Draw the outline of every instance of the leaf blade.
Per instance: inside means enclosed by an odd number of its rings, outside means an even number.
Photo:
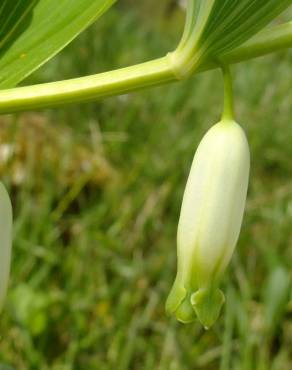
[[[79,34],[107,10],[117,0],[73,0],[59,0],[52,5],[52,0],[18,0],[14,3],[15,7],[11,8],[11,2],[4,1],[1,5],[5,7],[0,14],[0,19],[5,17],[9,18],[9,11],[13,11],[21,3],[23,12],[28,10],[28,6],[32,6],[31,13],[27,12],[26,22],[29,22],[24,30],[20,31],[18,27],[10,28],[11,35],[7,31],[1,34],[1,27],[0,30],[0,89],[13,87],[55,55]],[[14,16],[14,22],[20,19]],[[20,16],[24,13],[16,13]]]

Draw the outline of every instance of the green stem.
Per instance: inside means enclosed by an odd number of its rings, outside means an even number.
[[[231,121],[229,120],[234,120],[234,102],[233,85],[230,67],[226,65],[222,65],[222,69],[224,82],[224,107],[223,111],[222,120]]]
[[[133,66],[117,70],[89,76],[68,80],[10,89],[0,91],[0,113],[7,113],[54,107],[68,103],[91,101],[104,97],[123,94],[148,87],[169,82],[174,81],[173,74],[169,64],[168,58],[164,57],[159,59]]]
[[[104,97],[123,94],[149,87],[177,81],[178,79],[176,72],[177,68],[185,69],[184,65],[177,65],[177,60],[168,56],[162,58],[130,67],[86,77],[31,86],[14,88],[0,91],[0,113],[8,113],[55,107],[61,105],[69,103],[92,101]],[[292,22],[280,26],[274,27],[261,32],[243,45],[220,57],[221,62],[225,64],[231,64],[250,59],[282,49],[292,47]],[[220,67],[215,62],[208,62],[199,67],[195,72],[196,73]]]

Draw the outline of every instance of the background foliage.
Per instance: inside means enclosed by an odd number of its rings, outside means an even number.
[[[252,173],[246,214],[239,244],[224,284],[229,297],[225,311],[213,330],[205,332],[199,324],[184,326],[165,316],[164,303],[175,275],[176,228],[184,185],[196,147],[204,132],[219,118],[222,101],[222,83],[220,74],[216,71],[199,75],[187,82],[89,104],[48,111],[1,117],[0,172],[13,197],[15,217],[15,235],[10,294],[1,319],[0,361],[3,369],[102,370],[149,370],[232,369],[237,370],[292,369],[292,294],[289,286],[292,264],[292,205],[291,201],[292,187],[292,127],[291,52],[284,52],[235,67],[236,75],[237,117],[247,131],[252,153]],[[144,2],[125,0],[111,10],[99,21],[26,82],[39,82],[84,75],[145,60],[163,55],[177,44],[183,25],[183,14],[174,2],[149,0]]]

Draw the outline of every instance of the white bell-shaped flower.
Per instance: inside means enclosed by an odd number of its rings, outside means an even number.
[[[5,299],[8,285],[10,270],[11,255],[12,237],[12,208],[10,199],[8,194],[3,184],[0,182],[0,308],[1,310]]]
[[[176,316],[178,320],[185,323],[193,321],[197,315],[204,326],[208,328],[217,320],[224,300],[224,295],[218,288],[220,279],[230,260],[239,236],[245,206],[248,184],[250,165],[250,155],[248,143],[244,132],[240,126],[233,120],[224,119],[209,130],[201,142],[195,155],[185,191],[180,216],[177,239],[178,245],[178,270],[175,282],[166,304],[167,312]]]

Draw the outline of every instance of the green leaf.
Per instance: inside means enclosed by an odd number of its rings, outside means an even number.
[[[184,64],[184,71],[176,71],[178,75],[186,76],[195,70],[205,62],[218,62],[223,55],[241,45],[248,40],[262,29],[292,4],[292,0],[188,0],[187,17],[184,33],[181,41],[176,51],[175,58],[177,65]]]
[[[107,10],[117,0],[0,0],[0,88],[8,88],[13,87],[55,55],[87,27]]]
[[[212,10],[210,13],[201,36],[200,42],[205,50],[210,54],[217,56],[240,45],[258,32],[282,12],[291,5],[292,0],[224,0],[211,0],[213,3]],[[206,0],[200,0],[204,2]]]

